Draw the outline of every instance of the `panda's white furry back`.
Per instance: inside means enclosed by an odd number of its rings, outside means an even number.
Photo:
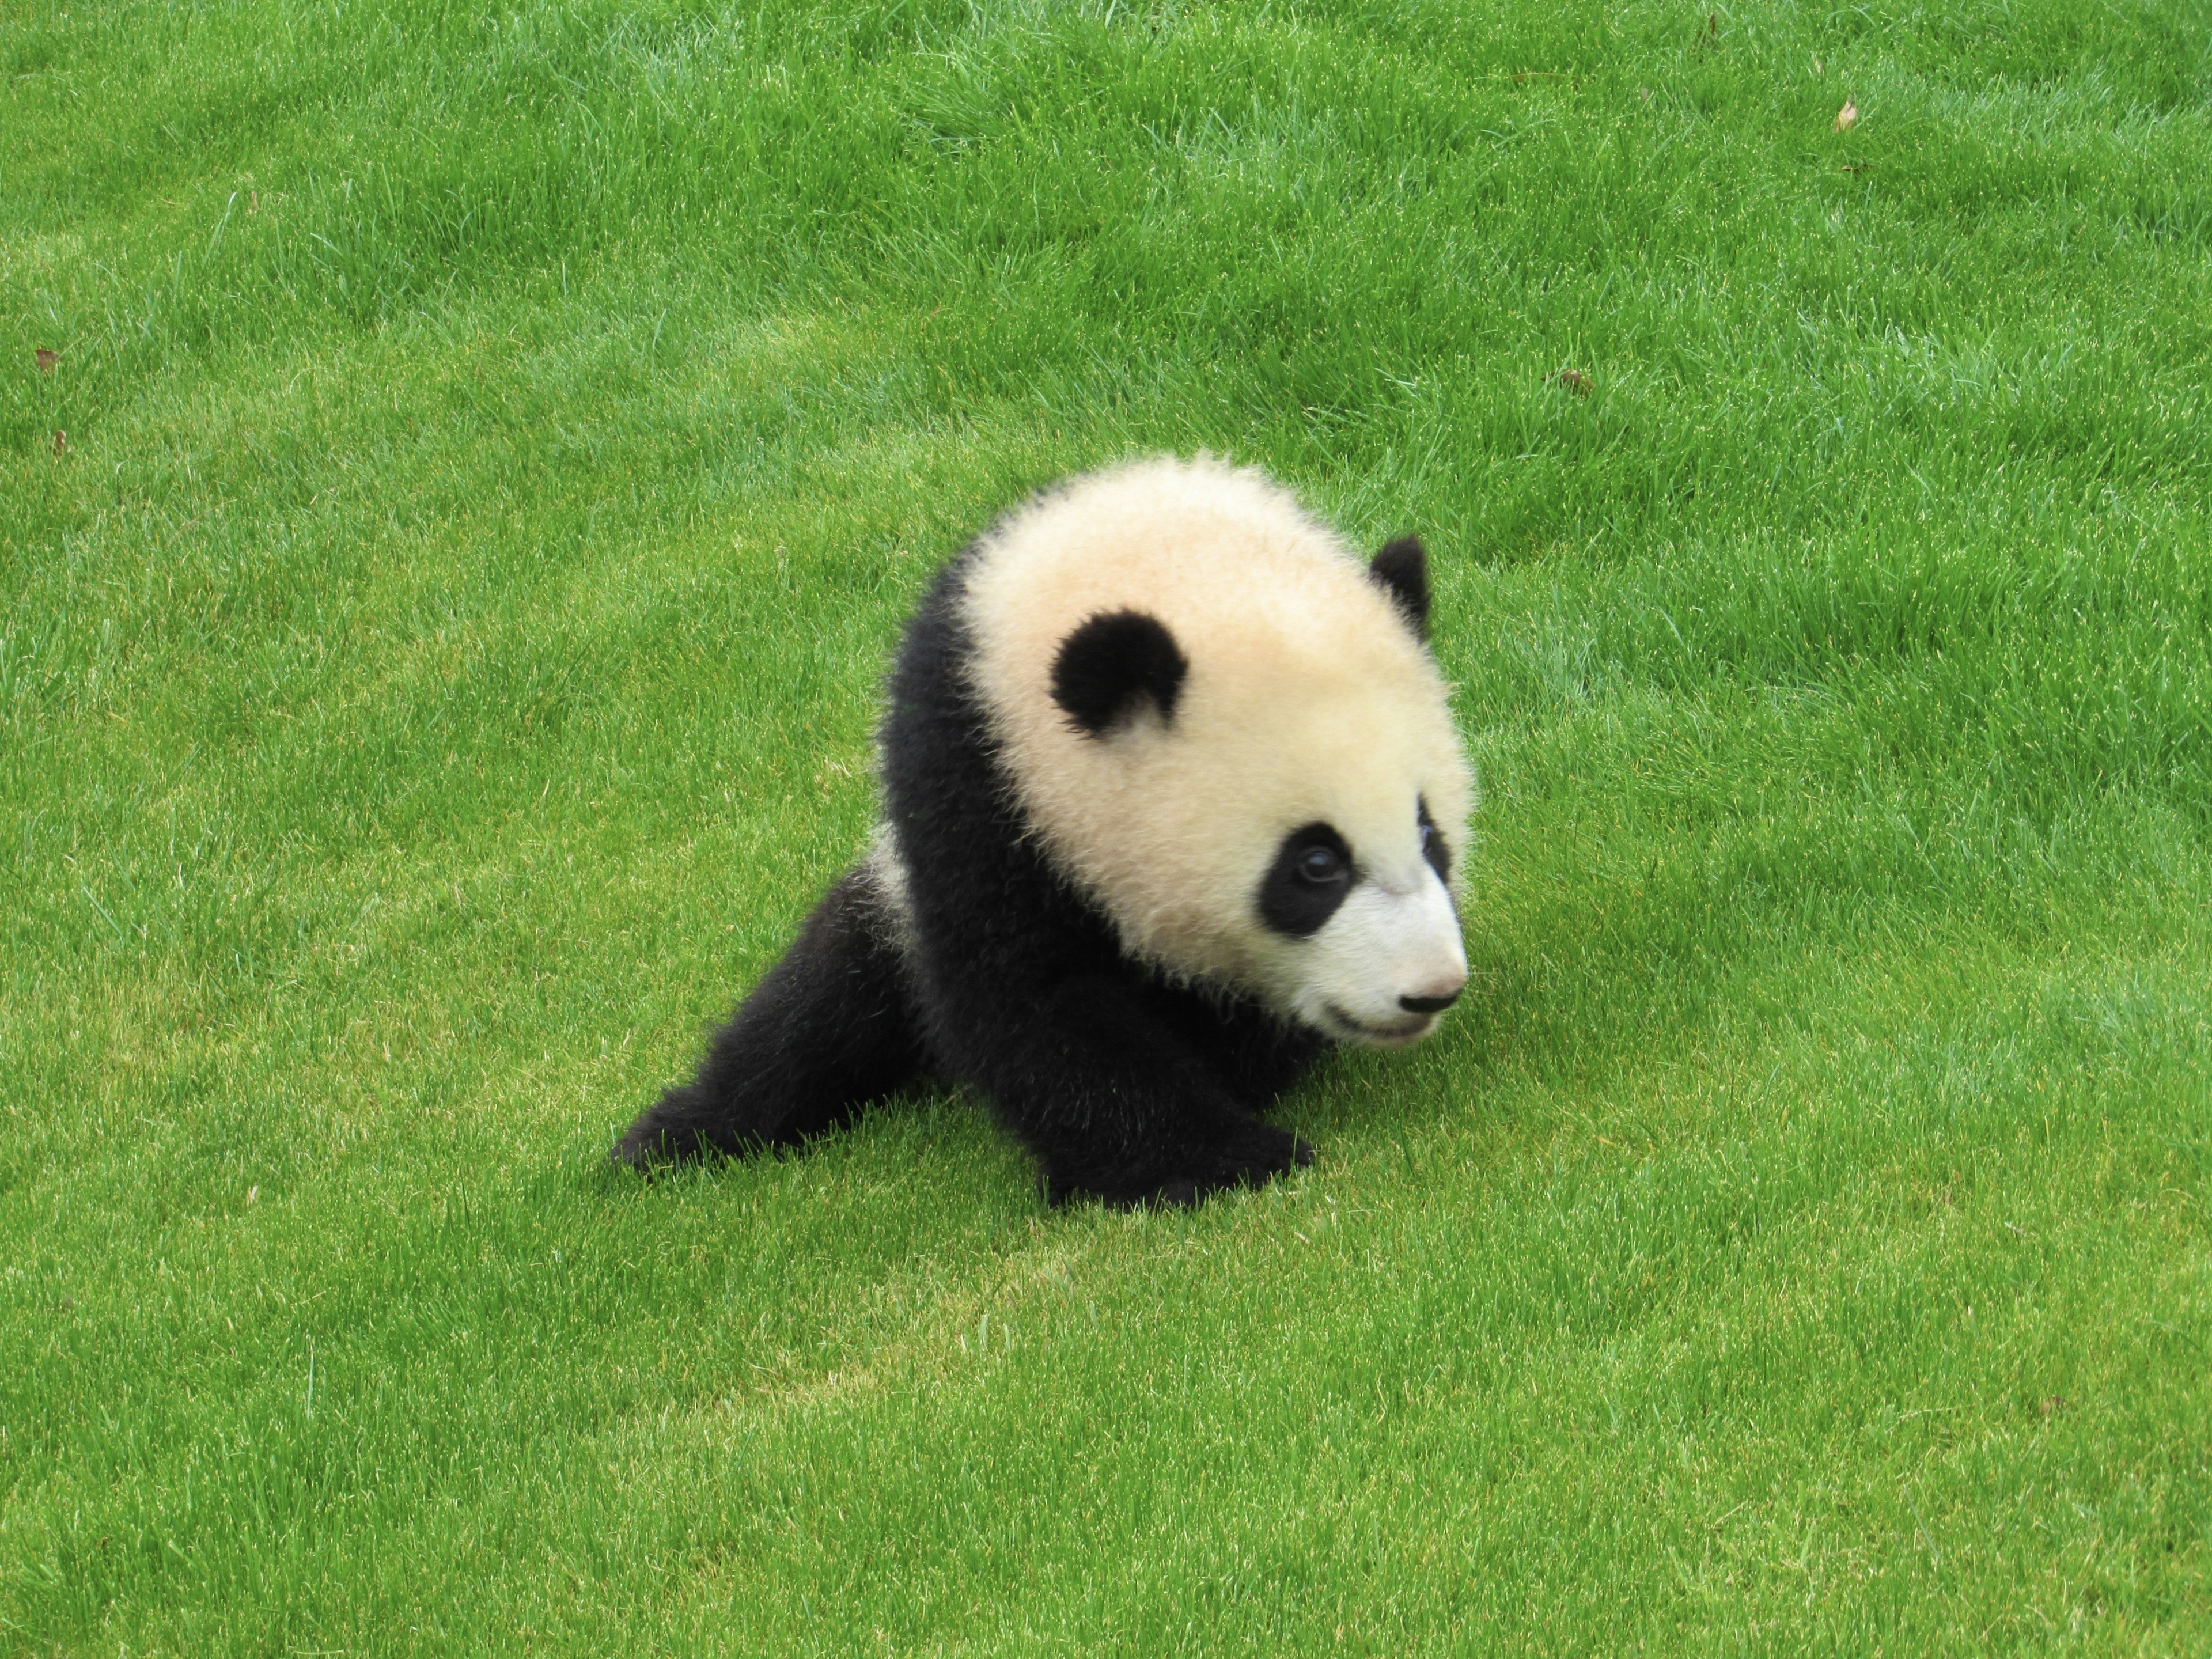
[[[892,675],[880,746],[886,821],[871,854],[823,899],[796,944],[716,1036],[697,1077],[638,1119],[617,1151],[631,1162],[799,1141],[927,1071],[970,1083],[1038,1157],[1051,1198],[1086,1191],[1117,1203],[1189,1202],[1216,1187],[1257,1182],[1311,1156],[1302,1142],[1257,1117],[1329,1042],[1401,1044],[1426,1034],[1467,976],[1453,896],[1473,791],[1425,637],[1429,597],[1423,551],[1407,538],[1364,563],[1259,472],[1161,459],[1075,480],[1014,512],[945,568],[910,623]]]

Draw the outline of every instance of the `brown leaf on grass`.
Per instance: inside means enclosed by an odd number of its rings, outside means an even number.
[[[57,367],[59,354],[51,349],[37,348],[34,353],[34,358],[38,369],[42,373],[52,373]]]
[[[1587,396],[1591,389],[1591,380],[1588,374],[1572,367],[1562,368],[1556,378],[1558,383],[1577,396]]]
[[[2041,1403],[2040,1408],[2042,1415],[2048,1417],[2065,1409],[2069,1402],[2063,1396],[2055,1395],[2044,1400]]]
[[[1834,120],[1834,131],[1842,132],[1849,131],[1859,119],[1859,113],[1854,102],[1847,100],[1838,111]]]
[[[53,453],[58,457],[64,455],[67,450],[66,433],[61,429],[57,429],[53,432],[52,445]]]

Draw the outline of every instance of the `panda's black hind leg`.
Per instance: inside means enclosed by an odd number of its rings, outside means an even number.
[[[866,866],[834,885],[809,916],[798,939],[715,1035],[693,1081],[670,1090],[632,1125],[612,1152],[617,1160],[637,1165],[794,1144],[847,1121],[860,1105],[895,1090],[921,1070],[924,1058],[888,915]]]

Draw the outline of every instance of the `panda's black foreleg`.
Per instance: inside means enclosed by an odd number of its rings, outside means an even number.
[[[1180,1034],[1199,1051],[1238,1103],[1249,1109],[1264,1111],[1275,1104],[1331,1046],[1319,1033],[1290,1026],[1253,1001],[1223,1002],[1209,996],[1194,995],[1181,1000],[1172,1011],[1171,1020]]]
[[[613,1151],[617,1159],[635,1164],[793,1144],[848,1120],[858,1107],[900,1086],[921,1070],[924,1056],[887,915],[865,866],[834,885],[810,915],[797,940],[714,1036],[692,1083],[670,1090],[632,1125]]]
[[[1116,976],[1085,975],[1066,981],[1012,1018],[1000,1018],[984,1048],[990,1059],[970,1074],[1042,1164],[1046,1195],[1054,1204],[1085,1193],[1119,1206],[1191,1205],[1212,1191],[1262,1183],[1313,1158],[1310,1147],[1291,1133],[1251,1115],[1197,1049],[1137,990]]]

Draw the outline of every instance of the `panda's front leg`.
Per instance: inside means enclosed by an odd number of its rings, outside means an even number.
[[[1288,1130],[1264,1122],[1243,1109],[1200,1053],[1133,987],[1115,975],[1085,975],[1063,981],[1036,998],[1001,1006],[969,1048],[982,1062],[963,1068],[1040,1161],[1047,1198],[1054,1204],[1086,1194],[1116,1206],[1188,1206],[1216,1190],[1258,1185],[1312,1160],[1312,1149]]]

